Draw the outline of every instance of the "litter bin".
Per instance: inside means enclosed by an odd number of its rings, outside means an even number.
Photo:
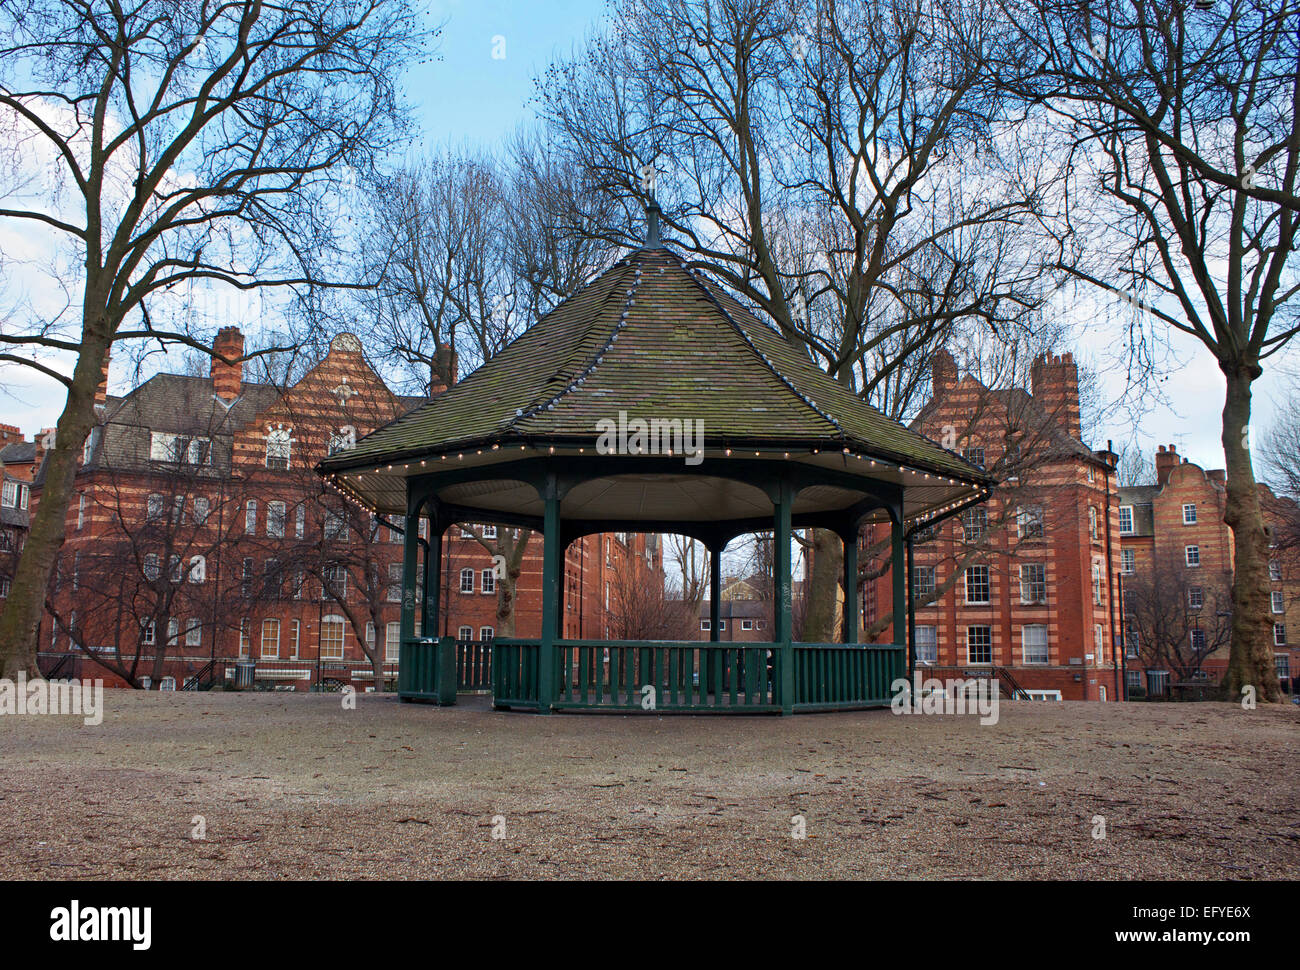
[[[233,680],[233,687],[237,690],[243,690],[252,689],[254,685],[256,664],[252,661],[240,661],[235,664]]]

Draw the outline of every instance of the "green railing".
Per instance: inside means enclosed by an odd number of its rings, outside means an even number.
[[[895,679],[907,677],[906,649],[902,645],[886,644],[825,644],[795,643],[793,647],[794,665],[794,711],[833,710],[857,707],[888,706],[892,697],[892,685]]]
[[[498,708],[539,706],[539,693],[538,670],[540,642],[511,639],[497,639],[493,641],[491,669],[493,698],[493,705]]]
[[[779,710],[779,648],[773,643],[705,643],[690,641],[565,641],[557,645],[559,681],[555,709],[705,712],[725,710],[755,713]]]
[[[429,701],[441,704],[455,703],[456,683],[456,647],[454,639],[446,636],[440,640],[420,637],[402,640],[398,672],[398,694],[402,701],[414,700]]]
[[[754,713],[828,711],[889,705],[893,681],[906,675],[906,648],[892,644],[792,644],[793,669],[789,678],[782,678],[785,650],[776,643],[716,643],[685,641],[619,641],[569,640],[553,645],[552,710],[641,712]],[[509,638],[491,643],[489,667],[495,708],[539,708],[541,642]],[[444,638],[445,650],[457,658],[452,680],[465,684],[466,644]],[[784,704],[783,679],[789,683],[790,701]],[[404,652],[402,677],[408,677]],[[419,675],[412,675],[411,685],[419,684]]]
[[[488,691],[492,689],[492,641],[457,640],[456,645],[456,668],[457,688],[461,691]]]

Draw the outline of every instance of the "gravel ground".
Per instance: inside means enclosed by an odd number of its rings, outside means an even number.
[[[45,879],[502,878],[1096,878],[1105,879],[1300,878],[1299,709],[1291,705],[1247,712],[1228,704],[1003,703],[999,724],[981,728],[976,717],[894,716],[888,711],[772,718],[536,715],[493,713],[479,697],[447,709],[400,703],[392,696],[360,695],[355,710],[344,710],[337,695],[139,693],[108,690],[104,724],[90,728],[74,717],[1,717],[0,738],[0,877]],[[792,838],[791,816],[804,816],[806,839]],[[206,820],[206,840],[190,838],[195,815]],[[493,839],[493,816],[504,816],[505,839]],[[1092,838],[1096,815],[1106,818],[1106,838]]]

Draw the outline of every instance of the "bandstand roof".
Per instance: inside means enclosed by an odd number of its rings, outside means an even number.
[[[975,497],[992,483],[984,471],[871,407],[814,365],[807,355],[665,245],[637,249],[548,314],[490,360],[443,393],[358,441],[354,449],[324,459],[318,469],[340,491],[378,513],[405,513],[407,478],[453,469],[481,469],[483,474],[459,473],[440,495],[457,506],[522,515],[541,514],[536,489],[506,474],[506,469],[533,458],[570,457],[574,468],[595,458],[601,420],[656,419],[702,421],[704,460],[698,469],[681,468],[682,457],[629,456],[625,467],[574,488],[564,501],[565,518],[616,521],[701,521],[760,518],[771,513],[766,493],[736,476],[710,477],[715,462],[780,463],[796,467],[807,484],[796,499],[795,513],[846,508],[862,498],[851,478],[902,485],[907,518],[928,516]]]

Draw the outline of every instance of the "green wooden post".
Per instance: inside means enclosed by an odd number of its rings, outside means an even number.
[[[890,509],[891,527],[891,559],[893,615],[892,627],[895,644],[901,644],[910,650],[907,633],[907,581],[904,544],[904,526],[901,501],[898,506]],[[903,675],[902,664],[894,664],[889,681]]]
[[[859,638],[858,556],[858,528],[854,526],[842,534],[843,543],[844,593],[844,643],[857,643]]]
[[[424,597],[420,605],[421,631],[422,636],[437,638],[439,634],[438,624],[439,620],[438,611],[440,599],[442,528],[435,501],[430,500],[429,535],[425,548],[425,555],[422,572]]]
[[[792,614],[791,554],[790,550],[792,509],[794,492],[789,480],[782,480],[778,487],[778,497],[775,509],[773,562],[776,588],[775,617],[776,623],[776,639],[780,656],[779,701],[783,715],[793,713],[794,689]]]
[[[549,472],[544,487],[544,537],[542,591],[542,620],[538,665],[538,708],[540,713],[550,714],[555,698],[555,643],[558,639],[560,594],[557,587],[562,583],[562,548],[559,489],[555,474]]]
[[[910,536],[905,539],[906,552],[907,584],[907,607],[908,681],[913,683],[916,664],[915,643],[914,556],[913,540]]]
[[[721,576],[721,559],[724,544],[721,540],[717,540],[707,545],[710,558],[710,635],[709,640],[717,643],[720,639],[719,623],[720,617]]]
[[[402,601],[400,621],[400,636],[403,643],[414,636],[414,622],[417,604],[415,591],[417,571],[419,567],[419,543],[418,528],[419,514],[423,501],[423,496],[416,493],[408,483],[408,506],[405,520],[403,540],[404,550],[402,588]]]

